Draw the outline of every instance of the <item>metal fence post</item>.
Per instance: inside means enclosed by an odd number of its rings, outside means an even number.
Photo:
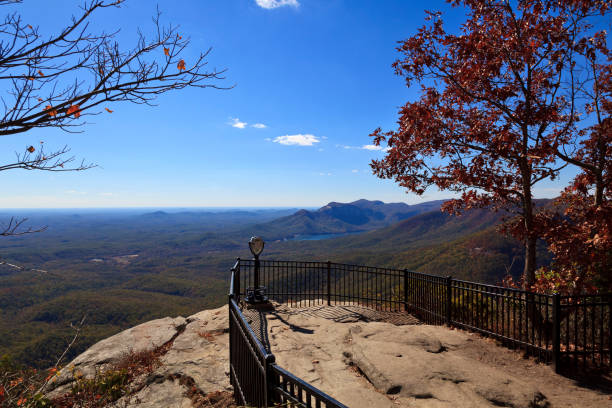
[[[404,296],[404,311],[408,312],[408,271],[406,268],[404,271],[404,286],[403,290]]]
[[[608,312],[609,320],[607,333],[608,335],[608,341],[609,359],[609,363],[608,367],[612,370],[612,295],[608,294]],[[602,324],[603,325],[603,321]]]
[[[560,341],[561,337],[560,328],[560,297],[559,293],[554,293],[552,297],[553,303],[552,313],[553,315],[553,328],[552,351],[552,361],[555,372],[559,373],[561,369],[560,364]]]
[[[447,326],[451,326],[452,318],[452,276],[447,276],[446,281],[446,324]]]
[[[273,406],[273,403],[278,402],[275,397],[276,393],[274,391],[277,385],[275,376],[273,375],[273,371],[271,367],[275,362],[275,356],[272,354],[268,354],[265,359],[265,386],[264,395],[265,407],[269,407]]]
[[[235,297],[239,302],[240,298],[240,258],[237,258],[237,265],[236,272],[234,278],[234,289],[233,287]]]
[[[327,260],[327,305],[331,307],[331,262]]]

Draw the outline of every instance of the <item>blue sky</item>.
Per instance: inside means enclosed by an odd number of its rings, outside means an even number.
[[[91,118],[81,134],[72,135],[53,129],[36,130],[24,134],[0,138],[0,161],[9,162],[16,152],[43,139],[48,148],[70,146],[73,154],[99,166],[80,173],[2,172],[3,191],[0,208],[102,207],[275,206],[319,206],[331,201],[345,202],[361,198],[412,203],[448,197],[448,193],[429,191],[422,197],[407,193],[391,181],[376,179],[369,167],[370,160],[384,154],[371,148],[369,134],[377,127],[394,129],[398,107],[419,94],[405,87],[402,79],[394,75],[391,64],[397,57],[396,42],[411,35],[424,23],[424,8],[444,11],[450,28],[463,20],[461,9],[451,9],[444,1],[366,0],[159,0],[163,22],[180,25],[180,32],[192,40],[185,57],[186,63],[201,51],[213,46],[208,65],[227,69],[225,85],[236,85],[231,90],[185,89],[160,96],[154,108],[124,103],[109,106],[115,113]],[[93,29],[120,30],[119,38],[126,48],[134,46],[138,26],[146,33],[152,28],[151,17],[155,11],[155,2],[130,0],[119,9],[105,10],[92,18]],[[78,11],[73,0],[46,2],[27,0],[16,8],[25,20],[49,33],[57,31]],[[552,197],[559,191],[559,184],[547,184],[539,188],[538,197]]]

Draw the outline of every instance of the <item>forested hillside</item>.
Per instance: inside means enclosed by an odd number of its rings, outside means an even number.
[[[48,232],[4,239],[0,244],[3,259],[25,269],[20,270],[4,265],[0,267],[0,354],[7,354],[19,362],[39,367],[49,366],[60,355],[74,332],[70,326],[85,317],[85,324],[80,337],[69,356],[75,355],[96,341],[140,322],[163,316],[188,315],[204,308],[216,307],[225,302],[228,272],[236,257],[250,257],[247,242],[251,235],[265,235],[272,231],[282,231],[289,236],[303,235],[302,225],[287,222],[299,219],[304,213],[316,214],[317,226],[311,233],[324,233],[327,219],[339,220],[347,214],[355,214],[355,208],[370,216],[369,226],[391,224],[385,227],[332,239],[312,240],[267,240],[263,257],[269,259],[324,260],[401,268],[497,284],[508,271],[518,277],[523,264],[519,243],[496,232],[504,214],[475,209],[458,218],[439,211],[440,201],[412,206],[361,201],[347,204],[332,203],[315,211],[283,209],[215,212],[201,211],[135,211],[119,213],[88,213],[32,214],[30,222],[36,225],[49,224]],[[337,227],[333,231],[345,233],[350,226]],[[392,220],[407,217],[397,223]]]

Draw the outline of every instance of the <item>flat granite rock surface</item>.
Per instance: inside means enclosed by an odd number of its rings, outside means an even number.
[[[465,331],[422,324],[412,316],[400,313],[380,313],[356,305],[295,307],[277,303],[274,309],[266,311],[244,310],[245,316],[264,345],[273,352],[279,365],[350,407],[513,407],[517,408],[546,407],[612,407],[612,397],[603,391],[584,387],[569,379],[555,374],[551,367],[522,357],[520,353],[499,346],[493,341]],[[137,407],[194,407],[194,390],[199,395],[220,391],[229,391],[228,308],[224,307],[203,311],[187,318],[166,318],[147,322],[97,343],[70,363],[87,377],[118,360],[129,351],[139,351],[163,346],[164,353],[159,357],[160,365],[141,379],[132,394],[116,402],[114,406]],[[49,395],[59,395],[69,389],[71,378],[67,367],[49,387]]]

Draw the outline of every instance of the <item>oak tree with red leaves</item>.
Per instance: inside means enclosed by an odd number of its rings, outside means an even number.
[[[445,203],[444,210],[455,213],[474,207],[508,211],[516,216],[511,232],[524,242],[525,254],[523,280],[525,289],[531,289],[536,281],[536,243],[543,235],[543,222],[534,204],[533,189],[538,182],[555,179],[562,168],[582,162],[592,164],[588,142],[593,134],[603,134],[593,128],[595,110],[584,98],[592,77],[580,68],[591,58],[583,45],[605,37],[605,32],[595,33],[591,22],[608,12],[611,1],[488,0],[451,0],[452,6],[465,6],[467,19],[457,35],[445,31],[441,13],[428,11],[427,20],[431,22],[419,29],[417,34],[401,42],[397,49],[403,56],[393,64],[397,74],[404,77],[407,85],[421,84],[420,100],[406,103],[400,110],[397,130],[384,132],[379,128],[372,133],[376,145],[386,142],[389,148],[384,158],[372,162],[373,171],[379,177],[393,179],[410,191],[421,194],[429,187],[460,193],[460,198]]]

